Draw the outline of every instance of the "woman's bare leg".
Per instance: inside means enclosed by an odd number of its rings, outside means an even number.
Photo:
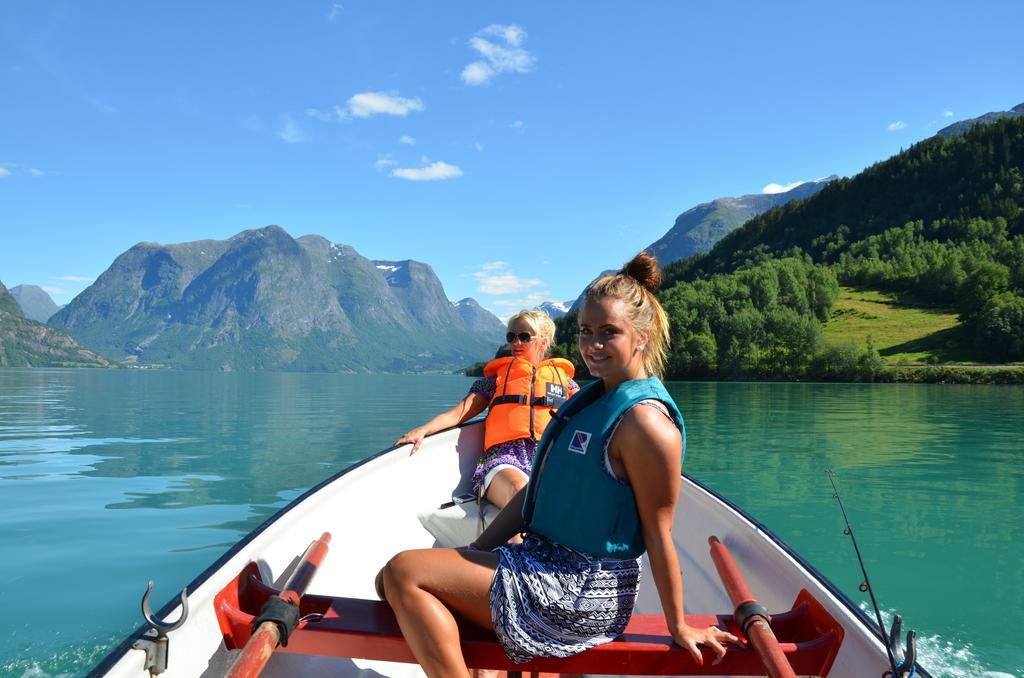
[[[461,649],[458,630],[453,612],[485,628],[493,628],[490,607],[490,588],[499,557],[497,553],[447,549],[426,549],[399,553],[384,567],[382,579],[386,599],[394,611],[404,636],[418,662],[429,677],[466,678],[469,674]]]
[[[527,485],[528,477],[516,468],[504,468],[493,477],[486,490],[484,497],[498,508],[503,508],[521,489]]]

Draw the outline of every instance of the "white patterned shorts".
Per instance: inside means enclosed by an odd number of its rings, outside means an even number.
[[[602,559],[592,558],[534,535],[528,535],[522,544],[505,545],[499,548],[500,560],[492,584],[490,595],[492,619],[497,636],[507,655],[513,662],[524,663],[537,656],[568,657],[613,640],[625,630],[635,604],[641,570],[640,559]]]

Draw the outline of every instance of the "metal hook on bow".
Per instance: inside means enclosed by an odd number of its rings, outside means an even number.
[[[187,589],[182,589],[180,596],[182,610],[181,617],[173,623],[169,623],[164,620],[160,620],[155,617],[150,604],[150,598],[154,583],[151,579],[147,584],[147,589],[142,599],[141,605],[142,613],[148,624],[163,635],[180,627],[187,620],[189,609],[188,611]]]
[[[154,583],[151,579],[141,602],[142,614],[150,627],[141,638],[133,642],[133,649],[142,650],[146,655],[146,662],[145,667],[149,672],[151,676],[156,676],[166,670],[168,661],[168,648],[169,642],[167,634],[183,625],[188,617],[187,589],[182,589],[180,596],[181,606],[181,616],[174,622],[158,619],[154,614],[150,604],[150,599]]]

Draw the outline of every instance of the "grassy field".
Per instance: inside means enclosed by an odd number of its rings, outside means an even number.
[[[971,338],[961,329],[956,312],[950,309],[930,308],[911,304],[895,295],[868,289],[840,287],[840,295],[833,308],[832,318],[824,326],[824,337],[832,344],[851,342],[862,347],[870,335],[879,352],[888,364],[965,363],[970,364],[979,362],[973,349]]]

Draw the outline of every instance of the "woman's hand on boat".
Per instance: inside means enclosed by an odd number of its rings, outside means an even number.
[[[394,443],[395,446],[411,443],[413,446],[411,453],[415,453],[419,448],[427,434],[427,430],[425,426],[421,426],[413,429],[399,437]]]
[[[712,649],[717,656],[713,663],[717,664],[724,658],[726,651],[724,643],[729,642],[738,643],[739,639],[734,635],[724,631],[714,626],[700,628],[682,624],[674,630],[672,636],[675,643],[688,650],[698,664],[703,665],[703,658],[698,645],[704,645]]]

